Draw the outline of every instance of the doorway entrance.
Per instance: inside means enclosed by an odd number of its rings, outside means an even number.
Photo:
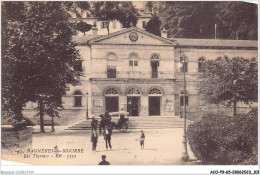
[[[149,97],[149,116],[160,116],[160,107],[161,97]]]
[[[109,112],[115,112],[119,111],[119,101],[118,97],[105,97],[105,110],[107,110]]]
[[[139,116],[139,111],[140,101],[140,97],[133,97],[129,96],[128,98],[127,96],[127,112],[129,112],[129,116]]]

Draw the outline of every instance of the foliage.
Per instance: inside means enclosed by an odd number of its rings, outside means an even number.
[[[147,31],[154,34],[158,36],[161,36],[161,22],[159,18],[156,14],[156,12],[148,22],[146,27],[146,31]]]
[[[96,1],[98,2],[93,2],[93,7],[91,8],[91,12],[93,15],[94,16],[98,18],[98,21],[105,21],[107,24],[107,30],[109,34],[109,25],[110,21],[118,20],[119,21],[127,27],[129,27],[132,25],[130,24],[136,25],[137,21],[137,15],[138,15],[137,11],[131,2],[127,2],[107,1]]]
[[[224,58],[220,57],[215,60],[207,60],[204,64],[204,72],[200,76],[200,80],[198,83],[198,91],[202,96],[203,100],[211,104],[217,104],[222,103],[228,106],[230,106],[233,102],[234,106],[234,111],[235,113],[236,102],[243,102],[247,104],[250,104],[257,101],[258,85],[258,64],[255,58],[247,59],[240,57],[228,58],[226,55]]]
[[[9,112],[16,117],[21,117],[22,108],[27,101],[37,102],[41,102],[45,104],[51,104],[51,116],[56,116],[55,111],[59,111],[62,107],[61,100],[61,96],[65,95],[69,84],[79,84],[78,77],[83,73],[73,68],[77,65],[78,52],[71,40],[72,32],[68,20],[69,16],[66,9],[66,5],[62,2],[3,2],[2,6],[4,23],[2,27],[2,33],[6,34],[3,45],[6,50],[2,52],[2,67],[6,72],[2,72],[4,84],[2,88],[3,94],[2,100],[4,105],[4,110]],[[41,106],[41,129],[44,133],[43,124],[43,115],[46,114],[45,106]],[[17,5],[21,13],[12,15],[13,10]],[[12,108],[19,108],[16,110]]]
[[[161,12],[159,13],[164,27],[169,30],[169,35],[173,37],[196,38],[214,38],[214,24],[216,23],[215,12],[215,2],[188,2],[190,1],[182,2],[172,2],[168,1],[170,2],[165,2],[165,5]]]
[[[258,142],[257,140],[258,136],[257,131],[257,108],[245,115],[239,115],[235,117],[231,117],[211,114],[205,115],[200,122],[195,123],[189,126],[187,131],[187,135],[192,151],[197,158],[201,160],[203,164],[227,165],[236,164],[257,164],[257,146]]]
[[[224,35],[223,37],[231,39],[244,39],[257,40],[258,36],[258,9],[256,4],[244,2],[219,2],[217,5],[218,13],[217,13],[222,29],[221,33]]]
[[[85,32],[89,31],[92,27],[93,26],[89,24],[82,21],[79,23],[77,23],[76,29],[83,33],[84,33],[85,36]]]
[[[93,2],[93,6],[91,10],[92,15],[98,18],[98,21],[105,21],[107,24],[107,30],[109,34],[109,25],[110,21],[116,20],[118,17],[119,6],[119,2],[101,1],[96,1],[98,2]]]
[[[133,6],[132,2],[127,2],[121,1],[119,7],[120,7],[118,13],[119,13],[118,16],[117,20],[122,23],[124,27],[128,28],[132,26],[136,26],[137,20],[138,20],[137,16],[139,15],[137,9]]]
[[[257,4],[250,3],[244,2],[208,2],[199,2],[185,1],[187,2],[179,1],[169,1],[165,2],[153,2],[153,4],[147,4],[148,7],[155,7],[154,10],[158,13],[164,27],[169,30],[169,34],[173,37],[192,38],[215,38],[215,23],[217,26],[217,38],[226,39],[250,39],[257,40],[258,23],[257,25],[258,17]]]

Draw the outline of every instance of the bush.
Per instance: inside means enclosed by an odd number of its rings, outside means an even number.
[[[205,115],[200,122],[195,123],[189,126],[187,131],[187,135],[192,151],[197,158],[201,160],[203,164],[233,165],[238,164],[257,164],[257,110],[256,108],[245,115],[237,115],[236,117],[232,117],[210,114]]]

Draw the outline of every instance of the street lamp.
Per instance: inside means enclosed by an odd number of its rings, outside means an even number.
[[[86,94],[86,119],[89,119],[88,112],[88,97],[89,93],[87,91]]]
[[[183,50],[182,52],[180,48],[180,62],[179,66],[182,67],[184,77],[183,75],[183,88],[184,90],[183,95],[184,111],[184,132],[183,137],[184,151],[182,157],[182,158],[184,161],[188,161],[189,159],[189,157],[187,149],[187,145],[186,128],[186,97],[185,99],[186,95],[186,79],[185,74],[186,70],[185,68],[187,67],[185,67],[188,62],[188,57],[187,57],[183,54]]]

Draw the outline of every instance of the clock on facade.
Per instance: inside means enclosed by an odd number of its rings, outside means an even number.
[[[137,41],[138,39],[138,34],[135,32],[131,32],[133,33],[130,33],[129,37],[131,41]]]

